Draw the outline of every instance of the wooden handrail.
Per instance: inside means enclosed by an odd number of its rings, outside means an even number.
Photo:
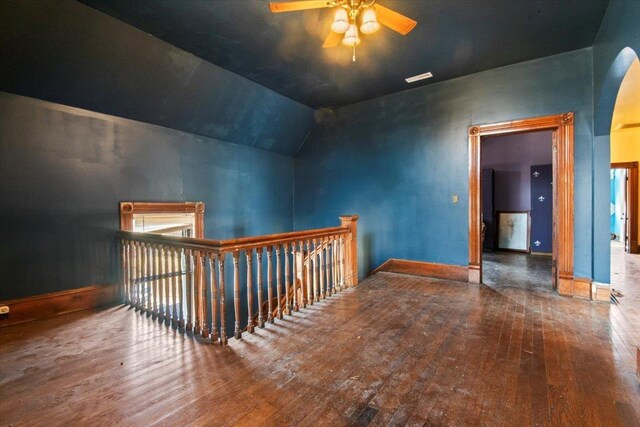
[[[206,252],[224,253],[270,246],[315,238],[320,238],[338,234],[346,234],[350,231],[349,227],[343,226],[338,227],[334,227],[256,236],[222,240],[202,239],[187,237],[158,235],[160,234],[128,231],[121,230],[117,232],[117,237],[124,239],[170,246],[181,247]]]
[[[207,337],[224,345],[231,331],[226,329],[226,307],[231,307],[234,316],[233,335],[240,339],[244,331],[252,333],[256,327],[262,327],[332,295],[348,287],[357,285],[357,215],[341,216],[341,226],[222,240],[172,236],[126,231],[118,231],[117,236],[121,245],[122,286],[124,302],[143,312],[162,319],[177,328]],[[246,286],[246,303],[241,300],[241,295]],[[227,295],[232,295],[233,300],[227,301]],[[266,302],[263,288],[266,284]],[[241,261],[246,267],[241,268]]]

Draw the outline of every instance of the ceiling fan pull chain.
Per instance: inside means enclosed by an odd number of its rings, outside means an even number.
[[[353,49],[352,52],[352,62],[355,62],[356,60],[355,49],[356,51],[355,43],[352,48]]]

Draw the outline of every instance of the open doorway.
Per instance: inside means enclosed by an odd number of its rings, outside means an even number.
[[[573,279],[574,246],[574,113],[562,114],[497,123],[471,126],[469,130],[469,261],[468,275],[470,283],[481,283],[483,279],[482,246],[482,215],[481,184],[482,180],[481,141],[483,137],[549,130],[552,135],[553,212],[552,217],[552,285],[560,294],[588,297],[592,294],[590,283]]]
[[[514,287],[532,290],[553,291],[552,268],[553,234],[553,157],[552,153],[553,131],[542,131],[483,137],[481,141],[481,157],[482,177],[481,181],[482,203],[482,237],[484,274],[483,283],[495,287]]]
[[[638,237],[640,201],[638,199],[638,164],[640,160],[640,62],[637,57],[632,63],[622,81],[615,103],[611,125],[611,132],[610,215],[610,227],[612,246],[612,255],[620,249],[626,253],[638,253]]]
[[[638,253],[638,168],[638,162],[611,163],[610,182],[611,194],[610,209],[610,229],[612,252],[618,252],[622,251],[626,253]]]
[[[611,241],[611,255],[610,260],[611,286],[614,294],[633,304],[640,300],[640,287],[628,286],[634,282],[629,276],[634,274],[631,266],[638,261],[638,242],[640,201],[638,195],[638,165],[640,161],[640,62],[636,56],[625,74],[616,97],[612,118],[610,132],[611,152],[609,222]]]

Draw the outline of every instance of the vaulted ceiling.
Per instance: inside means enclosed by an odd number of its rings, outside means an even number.
[[[314,108],[340,106],[411,88],[515,63],[586,47],[592,45],[610,0],[568,0],[560,1],[538,0],[379,0],[380,4],[396,10],[418,21],[417,27],[405,37],[384,28],[372,36],[363,36],[363,42],[357,49],[357,61],[352,64],[350,50],[342,46],[331,49],[321,49],[333,16],[330,8],[279,14],[269,13],[268,1],[230,0],[80,0],[86,4],[155,36],[198,57],[245,77],[290,98]],[[431,70],[435,78],[409,86],[403,78]]]

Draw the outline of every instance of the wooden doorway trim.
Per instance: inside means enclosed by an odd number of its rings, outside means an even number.
[[[120,230],[133,231],[133,215],[145,213],[147,214],[154,213],[195,213],[195,231],[194,229],[195,238],[204,238],[204,222],[205,202],[120,202]]]
[[[574,267],[574,119],[574,113],[569,113],[517,120],[493,124],[473,125],[468,129],[469,147],[469,283],[482,283],[481,198],[481,137],[547,130],[552,130],[553,140],[553,173],[554,189],[553,212],[553,275],[554,285],[561,294],[573,295],[575,293],[573,272]]]
[[[638,170],[638,162],[619,162],[617,163],[611,163],[611,169],[617,168],[622,169],[627,169],[629,181],[627,199],[628,210],[629,232],[629,253],[639,253],[638,242],[638,187],[639,183]]]

